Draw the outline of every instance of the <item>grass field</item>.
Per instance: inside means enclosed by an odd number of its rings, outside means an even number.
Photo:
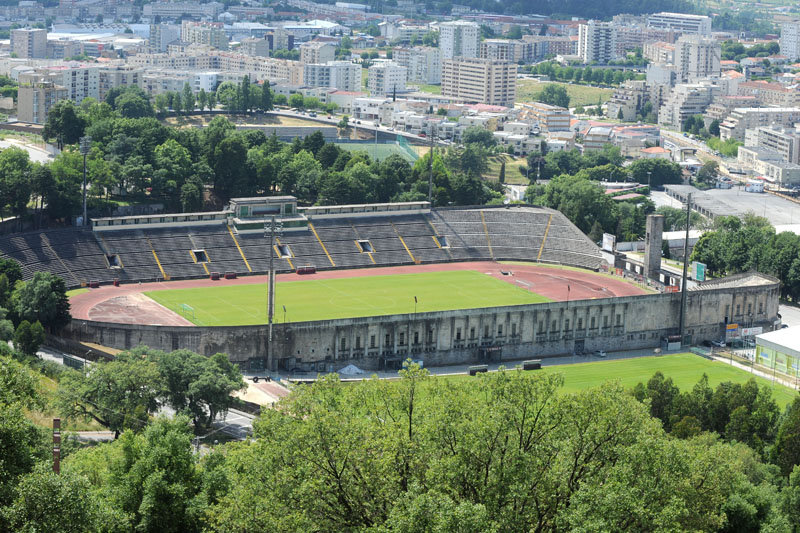
[[[565,87],[570,99],[570,107],[592,105],[596,105],[599,99],[603,102],[608,101],[613,93],[612,89],[599,88],[595,87],[557,82],[538,82],[533,80],[518,80],[517,85],[516,102],[527,102],[532,101],[534,96],[543,90],[545,86],[551,83],[555,83]]]
[[[500,168],[503,161],[506,163],[505,183],[513,185],[525,185],[529,184],[528,179],[520,172],[520,168],[526,166],[526,159],[523,157],[516,157],[506,154],[500,154],[489,158],[488,172],[483,177],[488,179],[495,180],[499,179]]]
[[[755,376],[760,385],[769,385],[778,404],[783,409],[798,393],[778,383],[773,385],[771,381],[751,374],[745,371],[721,362],[711,361],[693,354],[686,353],[650,357],[646,357],[544,367],[542,372],[561,373],[564,377],[563,392],[573,392],[599,386],[606,382],[617,380],[625,387],[632,388],[641,382],[647,382],[656,371],[661,371],[666,377],[670,377],[682,392],[689,390],[701,379],[703,373],[708,374],[710,387],[715,388],[719,383],[728,381],[742,383]],[[450,377],[456,379],[476,379],[469,376],[462,375]]]
[[[283,306],[287,307],[286,322],[294,322],[411,313],[415,311],[414,296],[418,299],[416,312],[426,312],[536,303],[550,301],[544,297],[475,271],[453,271],[324,280],[281,282],[276,286],[276,323],[284,322]],[[144,294],[177,313],[182,303],[194,308],[194,317],[186,317],[198,325],[215,326],[264,324],[266,320],[266,284],[252,285],[248,284],[205,288],[151,291]]]

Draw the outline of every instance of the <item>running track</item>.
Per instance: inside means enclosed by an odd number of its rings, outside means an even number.
[[[321,271],[311,275],[277,274],[277,282],[288,281],[332,279],[442,271],[470,270],[482,272],[517,286],[522,287],[555,301],[579,300],[648,294],[645,290],[621,278],[582,270],[576,270],[532,264],[502,264],[494,262],[465,262],[361,269]],[[126,284],[119,287],[105,286],[70,298],[72,316],[77,319],[116,323],[185,326],[194,326],[189,321],[143,295],[144,291],[266,283],[267,275],[246,276],[231,280],[214,281],[206,279],[134,284]]]

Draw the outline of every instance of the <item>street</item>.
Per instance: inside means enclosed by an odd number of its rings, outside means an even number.
[[[791,326],[800,326],[800,308],[792,306],[786,305],[779,305],[779,312],[782,318],[782,323]]]

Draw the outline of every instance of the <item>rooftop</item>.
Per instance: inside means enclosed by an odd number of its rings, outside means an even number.
[[[800,357],[800,326],[781,329],[759,335],[756,336],[756,343],[760,346],[773,349],[796,357]]]

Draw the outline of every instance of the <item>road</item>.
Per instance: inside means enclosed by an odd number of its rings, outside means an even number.
[[[20,148],[28,152],[31,161],[41,163],[47,163],[53,161],[53,156],[45,150],[37,147],[28,145],[21,141],[14,139],[7,140],[0,140],[0,149],[5,149],[11,147],[15,147]]]
[[[779,305],[779,312],[782,318],[782,323],[791,326],[800,326],[800,308],[792,306],[784,305]]]

